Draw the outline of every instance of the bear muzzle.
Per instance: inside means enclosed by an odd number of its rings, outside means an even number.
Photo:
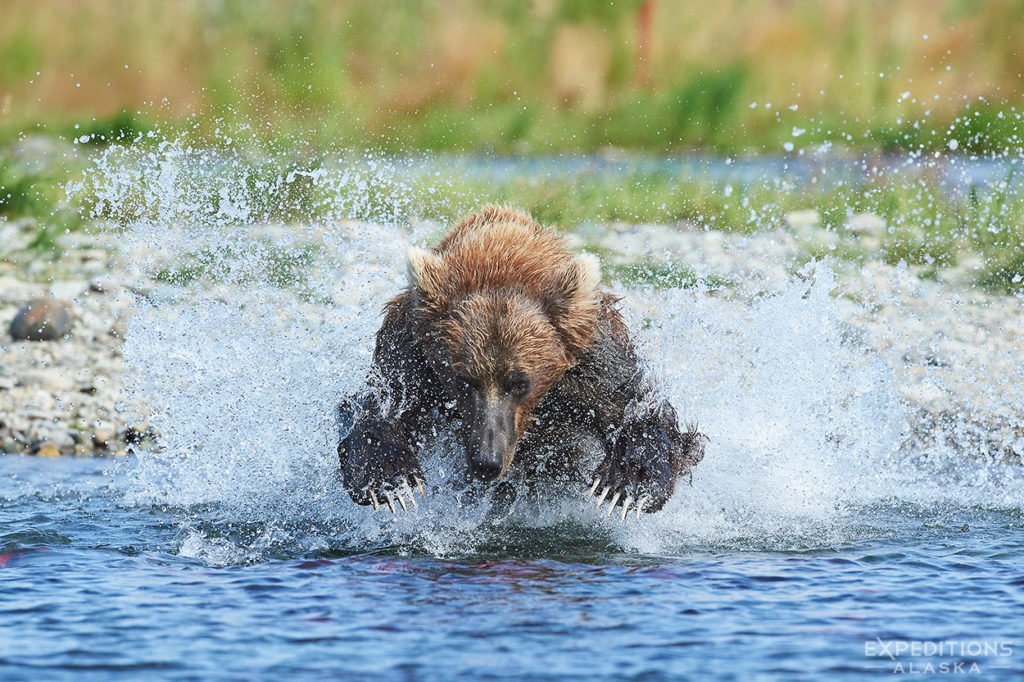
[[[481,393],[472,397],[465,421],[464,443],[470,475],[474,478],[487,482],[495,480],[502,476],[512,463],[519,435],[515,428],[515,402],[508,397],[489,392],[485,394]]]

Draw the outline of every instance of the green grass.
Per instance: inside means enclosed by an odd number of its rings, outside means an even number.
[[[996,255],[984,270],[977,280],[979,285],[991,290],[1017,294],[1024,294],[1024,253],[1019,250],[1015,253],[1000,254]]]
[[[786,228],[786,216],[797,211],[817,209],[820,223],[809,234],[797,233],[808,259],[825,257],[859,263],[875,257],[891,264],[922,266],[932,276],[959,263],[968,253],[980,256],[986,266],[976,284],[994,292],[1009,293],[1024,291],[1024,198],[1020,185],[1013,189],[975,189],[965,196],[940,186],[937,179],[926,173],[917,176],[896,176],[870,182],[844,182],[827,188],[821,184],[788,186],[770,179],[745,184],[732,181],[712,181],[698,175],[636,172],[623,174],[590,173],[574,177],[513,177],[497,180],[455,175],[439,183],[426,179],[410,181],[409,213],[449,221],[487,201],[520,206],[542,222],[568,228],[583,224],[616,222],[674,224],[739,233]],[[652,270],[620,273],[655,286],[692,284],[693,273]],[[859,214],[872,214],[884,220],[885,229],[875,237],[877,245],[851,232],[850,221]]]
[[[157,270],[153,277],[158,281],[183,286],[191,285],[197,282],[243,284],[249,282],[262,282],[278,288],[290,290],[304,300],[312,300],[317,297],[310,284],[309,271],[315,261],[317,246],[310,244],[294,247],[280,247],[266,240],[261,240],[240,248],[228,246],[201,247],[180,256],[173,265],[166,265]]]
[[[177,191],[191,200],[186,210],[174,203],[163,207],[147,193],[156,173],[144,173],[117,192],[116,201],[101,201],[97,192],[103,177],[89,174],[70,203],[63,197],[65,184],[82,171],[72,162],[30,172],[10,159],[0,158],[0,185],[5,193],[0,207],[3,217],[34,216],[38,227],[29,247],[31,253],[58,252],[61,233],[87,224],[80,216],[121,224],[157,219],[172,223],[234,226],[273,222],[313,224],[347,218],[403,223],[418,217],[446,224],[490,201],[527,209],[540,222],[586,233],[592,224],[650,223],[745,234],[774,229],[791,231],[808,259],[827,257],[858,264],[874,259],[917,266],[924,277],[937,277],[962,262],[982,261],[973,283],[997,293],[1024,292],[1024,190],[1015,177],[963,192],[942,186],[938,174],[930,170],[897,170],[867,179],[834,176],[827,182],[793,184],[771,172],[756,181],[741,181],[692,170],[676,172],[631,169],[584,168],[574,173],[494,173],[442,157],[433,157],[434,171],[380,159],[331,161],[273,150],[269,155],[234,159],[214,173],[200,164],[176,177]],[[311,296],[306,272],[316,255],[302,248],[284,248],[261,240],[235,253],[209,252],[198,248],[158,275],[164,281],[186,284],[199,279],[226,282],[238,277],[256,278]],[[698,276],[682,268],[644,263],[611,274],[653,286],[694,286]],[[234,220],[222,211],[225,186],[238,191],[248,213]],[[852,227],[861,213],[878,216],[885,228],[873,236],[862,236]],[[800,229],[787,227],[787,215],[811,209],[817,213],[817,225]],[[248,260],[258,264],[255,270],[216,270]],[[702,283],[714,289],[726,283],[709,280]]]
[[[100,146],[123,142],[141,141],[145,135],[154,129],[155,125],[147,118],[123,109],[110,116],[102,117],[94,117],[90,120],[73,125],[70,129],[64,130],[67,136],[77,139],[84,144]]]
[[[49,172],[43,173],[31,170],[10,159],[0,159],[0,216],[20,216],[25,215],[44,216],[53,212],[58,201],[58,192],[54,190],[53,183],[54,178]]]
[[[607,270],[607,276],[613,281],[618,281],[635,289],[640,288],[665,289],[688,288],[700,286],[712,291],[730,286],[732,282],[727,278],[716,275],[699,276],[692,268],[672,263],[656,262],[644,262],[625,265],[610,266]]]
[[[516,175],[494,179],[456,170],[441,177],[410,177],[406,184],[412,198],[409,208],[421,216],[449,220],[486,202],[508,204],[524,208],[542,223],[571,226],[586,222],[669,223],[682,222],[700,224],[727,231],[752,232],[771,222],[781,222],[788,205],[807,207],[790,197],[788,202],[780,203],[778,188],[771,183],[758,183],[726,189],[727,182],[713,182],[690,174],[678,175],[666,172],[637,172],[611,173],[585,171],[573,176]]]
[[[78,169],[77,164],[66,160],[26,163],[0,156],[0,220],[27,217],[35,218],[36,231],[29,241],[27,248],[33,254],[47,253],[54,254],[59,250],[57,235],[67,230],[79,230],[84,224],[80,212],[66,201],[64,184]]]

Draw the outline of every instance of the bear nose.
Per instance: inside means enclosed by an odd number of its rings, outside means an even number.
[[[504,465],[504,451],[506,443],[506,435],[497,423],[488,423],[483,428],[476,446],[471,452],[469,457],[471,472],[475,478],[485,481],[491,481],[499,477]]]
[[[500,476],[503,466],[502,458],[500,452],[479,452],[470,457],[470,467],[473,477],[486,482],[492,481]]]
[[[493,480],[502,474],[502,469],[505,465],[504,456],[505,434],[499,429],[497,424],[491,423],[483,427],[478,446],[468,459],[474,477],[483,480]]]

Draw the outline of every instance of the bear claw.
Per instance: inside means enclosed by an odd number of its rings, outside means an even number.
[[[610,503],[609,509],[607,515],[610,517],[616,506],[621,496],[621,491],[617,491],[613,497]]]
[[[418,507],[418,503],[415,498],[415,492],[411,481],[408,481],[398,487],[387,490],[378,491],[384,497],[387,506],[394,516],[396,514],[399,505],[405,513],[409,511],[409,502],[414,507]],[[366,491],[376,513],[383,505],[378,497],[378,492],[371,488]],[[423,481],[417,477],[412,477],[422,497],[426,497]]]
[[[641,518],[644,507],[649,501],[648,495],[642,495],[638,498],[631,497],[633,495],[626,494],[623,500],[623,490],[617,490],[609,501],[609,505],[607,516],[611,516],[621,498],[622,502],[621,519],[626,521],[632,506],[632,510],[637,518]],[[610,486],[605,485],[597,499],[596,507],[600,509],[611,490]],[[601,479],[596,477],[587,498],[588,501],[594,498],[595,494],[601,483]]]
[[[648,496],[642,496],[638,501],[635,509],[637,518],[640,518],[642,513],[643,507],[646,502]]]

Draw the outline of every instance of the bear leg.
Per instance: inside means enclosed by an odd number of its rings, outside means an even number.
[[[684,433],[679,430],[675,410],[666,401],[657,408],[631,419],[619,430],[613,450],[597,467],[589,497],[596,497],[599,509],[606,500],[610,501],[608,515],[612,514],[618,505],[622,505],[621,515],[624,520],[631,509],[639,516],[642,512],[655,512],[661,509],[673,492],[676,480],[685,475],[703,458],[705,436],[692,428]]]

